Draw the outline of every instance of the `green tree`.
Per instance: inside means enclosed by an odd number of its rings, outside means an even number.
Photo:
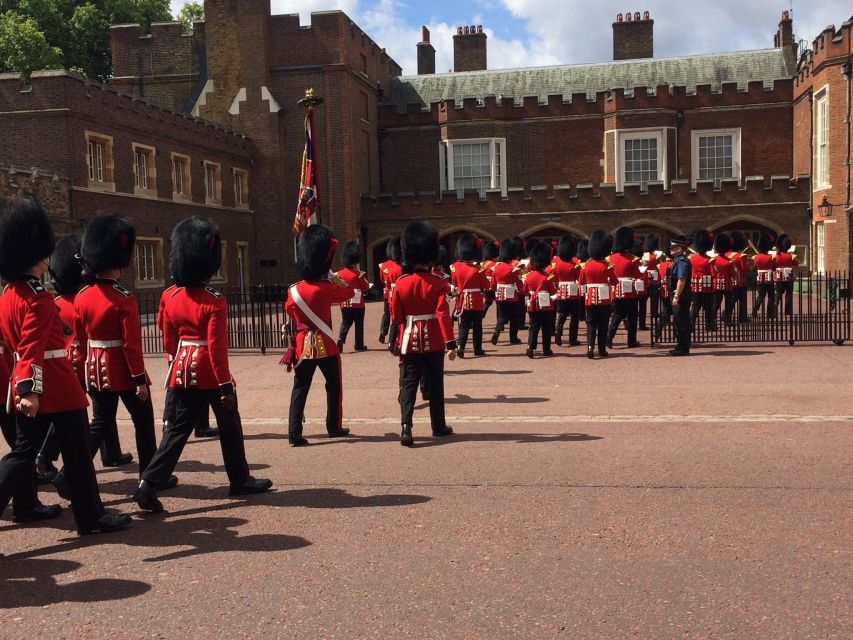
[[[19,71],[23,79],[28,81],[33,70],[57,68],[61,66],[61,52],[58,48],[49,46],[44,33],[40,30],[37,23],[32,19],[23,17],[13,12],[9,11],[0,15],[0,69]]]
[[[204,18],[204,7],[202,2],[190,1],[185,4],[177,15],[177,19],[182,23],[185,32],[192,32],[193,28],[193,22]]]

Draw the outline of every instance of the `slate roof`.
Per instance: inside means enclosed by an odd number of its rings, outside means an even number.
[[[594,99],[596,92],[619,88],[629,90],[639,86],[653,88],[659,85],[686,86],[688,92],[694,92],[696,86],[709,84],[717,91],[723,82],[737,82],[739,89],[745,89],[749,81],[761,81],[767,86],[772,87],[774,80],[791,78],[794,71],[787,68],[782,49],[766,49],[729,53],[709,54],[663,59],[643,59],[613,62],[542,67],[397,77],[392,80],[388,95],[388,102],[395,103],[403,113],[407,104],[420,104],[425,107],[434,102],[453,99],[460,102],[463,98],[483,98],[490,95],[514,98],[519,104],[525,96],[537,96],[541,102],[547,101],[547,95],[562,95],[567,99],[574,93],[586,93],[590,99]]]

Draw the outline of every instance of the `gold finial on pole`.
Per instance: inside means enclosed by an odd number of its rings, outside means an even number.
[[[308,88],[305,92],[305,96],[296,103],[300,106],[312,107],[323,103],[324,99],[321,97],[314,95],[314,88]]]

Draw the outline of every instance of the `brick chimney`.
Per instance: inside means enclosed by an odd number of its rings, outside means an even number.
[[[645,11],[641,16],[640,12],[621,14],[617,14],[616,19],[612,26],[613,30],[613,57],[614,61],[649,58],[653,58],[653,30],[654,22],[650,17],[649,11]]]
[[[430,31],[426,26],[422,26],[422,41],[417,44],[417,75],[435,74],[435,57],[436,53],[434,48],[430,42]]]
[[[454,36],[454,72],[469,71],[479,71],[487,69],[487,36],[481,25],[473,26],[457,27],[457,32]]]
[[[783,49],[783,54],[787,63],[789,68],[793,69],[796,63],[797,53],[797,44],[795,43],[793,31],[793,21],[788,10],[782,12],[782,17],[776,33],[774,37],[774,47]]]

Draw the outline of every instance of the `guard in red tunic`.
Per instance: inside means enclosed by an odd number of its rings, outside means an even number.
[[[623,320],[626,326],[628,347],[636,347],[640,345],[637,339],[638,305],[638,299],[640,291],[644,291],[644,283],[642,273],[639,268],[640,260],[632,251],[635,240],[634,230],[630,227],[620,227],[616,232],[613,242],[613,252],[610,256],[610,263],[613,268],[613,272],[617,279],[617,283],[614,292],[613,313],[610,319],[607,338],[607,345],[612,348],[613,340],[620,324]]]
[[[758,254],[754,257],[753,262],[756,273],[758,289],[758,294],[755,305],[752,311],[752,318],[756,317],[767,300],[766,317],[773,320],[776,316],[776,310],[774,284],[773,280],[776,267],[776,261],[770,253],[774,244],[774,237],[764,232],[759,238],[757,246]]]
[[[790,316],[793,312],[793,301],[794,269],[800,264],[790,250],[793,243],[787,234],[781,234],[776,242],[777,252],[775,259],[776,264],[774,273],[776,304],[781,306],[784,298],[784,314]]]
[[[587,248],[589,259],[583,263],[579,280],[585,300],[587,335],[587,358],[595,359],[595,347],[597,343],[599,357],[608,357],[606,347],[608,322],[610,317],[613,292],[618,282],[612,267],[606,259],[611,250],[612,241],[605,231],[597,230],[589,237]]]
[[[670,256],[662,253],[660,257],[657,266],[659,289],[659,298],[660,310],[657,322],[655,328],[655,338],[659,340],[662,336],[663,328],[671,323],[674,311],[672,306],[670,294],[667,284],[667,279],[669,275],[669,270],[673,262]]]
[[[457,255],[459,260],[451,265],[451,281],[456,294],[455,314],[459,319],[458,356],[464,359],[464,351],[468,341],[469,332],[473,329],[473,352],[476,357],[485,355],[482,346],[483,332],[482,327],[485,310],[485,293],[491,287],[485,269],[476,262],[481,253],[481,241],[470,233],[464,233],[457,242]]]
[[[747,238],[741,231],[735,230],[730,233],[731,249],[726,255],[733,263],[733,301],[736,305],[738,310],[738,323],[742,324],[750,322],[747,311],[747,277],[750,270],[749,259],[745,253],[748,246]]]
[[[444,355],[446,351],[451,360],[455,358],[456,348],[450,311],[447,299],[447,286],[439,277],[430,272],[430,266],[439,259],[438,231],[431,222],[414,220],[404,228],[402,236],[403,257],[407,272],[398,282],[392,295],[391,306],[392,321],[400,327],[397,350],[400,355],[401,379],[399,397],[402,427],[401,445],[413,446],[412,421],[418,385],[423,376],[428,377],[430,417],[433,437],[450,436],[454,431],[446,424],[444,400]]]
[[[481,268],[489,283],[489,287],[484,293],[485,300],[484,307],[484,316],[488,311],[493,304],[495,299],[494,278],[494,267],[496,266],[500,248],[500,242],[495,240],[484,243],[482,257]]]
[[[557,315],[554,339],[557,345],[562,345],[562,335],[566,321],[569,319],[569,346],[575,346],[580,344],[578,337],[579,325],[583,301],[578,281],[581,269],[576,259],[577,241],[573,236],[567,234],[561,237],[557,245],[557,254],[553,260],[550,272],[554,275],[557,282],[557,294],[556,303]]]
[[[660,315],[661,281],[661,277],[658,268],[663,252],[659,250],[659,236],[655,233],[649,233],[643,241],[644,252],[641,257],[641,268],[647,286],[648,300],[652,309],[651,315]],[[642,331],[646,326],[646,305],[642,300],[639,312],[639,326]]]
[[[161,512],[164,508],[156,494],[156,488],[168,484],[188,438],[208,406],[212,406],[219,426],[221,452],[230,484],[230,495],[252,494],[268,491],[273,483],[269,480],[252,478],[246,461],[243,435],[234,381],[229,369],[227,324],[228,306],[225,297],[205,283],[220,270],[222,259],[222,242],[217,228],[209,220],[196,217],[183,220],[173,230],[170,246],[170,271],[177,286],[166,302],[162,311],[163,343],[166,354],[176,354],[168,372],[167,383],[174,395],[175,419],[166,430],[157,452],[145,470],[133,498],[142,510]]]
[[[530,327],[526,355],[530,358],[534,357],[540,331],[542,335],[542,350],[543,356],[548,357],[552,356],[551,343],[556,316],[557,278],[555,274],[545,272],[551,261],[551,253],[548,245],[540,243],[532,248],[530,258],[530,269],[523,283],[523,292],[526,297],[526,307],[530,317]]]
[[[384,344],[387,336],[390,330],[390,297],[397,280],[401,275],[401,254],[400,237],[390,239],[386,246],[386,261],[379,265],[380,278],[383,284],[383,291],[384,309],[380,329],[379,342]],[[393,345],[393,340],[390,341]]]
[[[0,299],[0,331],[5,345],[14,355],[14,364],[9,385],[7,412],[16,412],[16,437],[13,450],[0,461],[0,516],[14,495],[14,517],[20,521],[42,520],[58,516],[61,507],[40,505],[35,488],[35,459],[50,426],[54,425],[65,465],[72,507],[78,534],[112,531],[125,528],[130,522],[130,517],[104,514],[89,448],[86,408],[87,400],[67,356],[65,332],[52,296],[42,285],[40,279],[48,269],[48,258],[54,250],[54,237],[49,221],[39,205],[32,200],[0,205],[0,276],[9,283]]]
[[[714,257],[711,262],[714,291],[714,314],[715,320],[719,315],[722,304],[725,299],[725,307],[723,313],[723,321],[726,326],[733,326],[734,297],[733,293],[736,268],[733,262],[728,256],[731,250],[731,240],[729,234],[721,232],[714,237]]]
[[[367,351],[364,340],[365,297],[370,287],[366,277],[366,273],[360,270],[361,252],[360,245],[356,242],[349,242],[343,249],[341,261],[345,266],[337,274],[339,278],[353,289],[353,296],[349,299],[340,303],[342,320],[337,343],[338,349],[342,351],[351,327],[355,324],[355,351]]]
[[[520,327],[520,318],[518,312],[518,301],[522,285],[521,276],[521,268],[517,260],[516,245],[510,240],[506,239],[500,242],[500,250],[498,261],[493,270],[494,277],[495,297],[497,308],[497,323],[491,339],[493,345],[497,344],[499,337],[507,323],[509,324],[509,342],[513,345],[522,343],[517,334]]]
[[[716,320],[714,314],[714,292],[711,259],[707,254],[712,247],[712,237],[706,229],[699,229],[693,232],[693,246],[694,252],[689,258],[692,268],[691,288],[693,295],[692,305],[690,309],[690,325],[695,331],[695,323],[700,311],[704,311],[706,331],[712,332],[717,331]]]
[[[7,412],[6,407],[6,402],[0,403],[0,430],[10,449],[14,449],[16,434],[15,418],[13,414]],[[11,378],[11,370],[13,365],[0,333],[0,384],[2,389],[7,390],[9,382]]]
[[[340,353],[331,328],[331,306],[353,298],[354,289],[330,271],[337,243],[331,230],[323,225],[311,225],[300,236],[297,248],[297,265],[304,280],[290,287],[285,307],[294,340],[294,379],[289,414],[289,443],[295,447],[309,444],[303,436],[304,409],[314,373],[319,367],[325,378],[327,399],[326,427],[329,438],[346,437],[350,431],[342,426],[342,382]]]

